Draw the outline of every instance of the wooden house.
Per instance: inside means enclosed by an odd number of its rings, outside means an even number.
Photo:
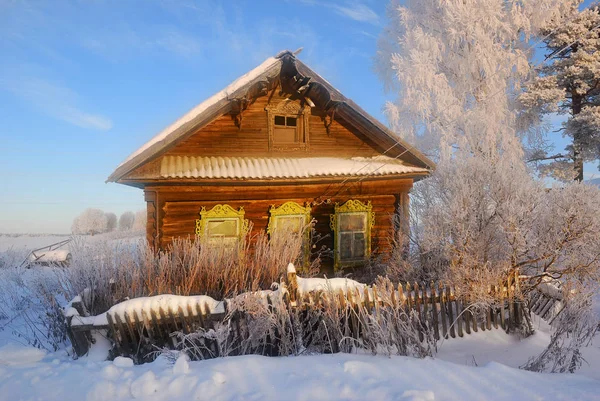
[[[358,265],[374,253],[381,253],[389,249],[389,239],[393,229],[391,216],[398,212],[405,220],[411,186],[414,182],[429,175],[435,165],[415,148],[400,140],[384,126],[287,50],[269,59],[193,109],[160,133],[126,159],[106,180],[144,189],[147,208],[147,239],[155,248],[166,248],[175,237],[199,235],[211,242],[236,243],[250,226],[254,232],[264,231],[276,236],[278,227],[293,227],[315,220],[314,230],[323,237],[323,242],[332,252],[332,259],[324,262],[339,268]]]

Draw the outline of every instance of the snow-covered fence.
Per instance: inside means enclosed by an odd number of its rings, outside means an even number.
[[[94,330],[106,330],[112,340],[114,354],[133,356],[139,361],[145,360],[147,354],[161,348],[176,348],[181,335],[200,332],[206,334],[194,340],[202,343],[201,358],[242,354],[246,352],[277,356],[281,348],[282,332],[302,332],[299,348],[308,347],[312,341],[320,341],[312,331],[316,331],[323,316],[332,316],[341,321],[339,327],[343,327],[342,342],[350,339],[358,343],[366,343],[374,340],[366,337],[374,324],[381,324],[380,317],[384,316],[394,324],[394,319],[403,319],[402,324],[414,333],[414,338],[420,340],[462,337],[475,332],[501,328],[508,331],[518,326],[523,318],[522,306],[515,295],[518,290],[518,273],[511,274],[503,285],[489,287],[489,292],[499,301],[495,306],[475,309],[469,299],[458,299],[452,289],[440,283],[407,283],[394,285],[389,281],[369,286],[347,279],[305,279],[297,276],[292,265],[288,270],[287,279],[280,284],[278,291],[266,291],[256,294],[243,294],[237,298],[220,302],[206,296],[185,296],[166,295],[128,300],[113,306],[107,313],[97,316],[85,317],[85,307],[74,302],[66,315],[71,341],[77,356],[86,355]],[[277,327],[274,332],[266,331],[265,338],[248,346],[256,311],[251,310],[243,299],[245,295],[256,295],[273,317],[284,311],[287,317],[282,327]],[[340,352],[340,345],[328,337],[327,352]],[[223,341],[227,343],[227,351],[223,351]]]
[[[508,276],[507,280],[503,285],[491,286],[488,290],[491,297],[500,300],[497,305],[485,307],[485,311],[477,310],[468,299],[460,299],[456,297],[453,289],[438,282],[422,283],[399,283],[392,293],[390,299],[380,298],[377,285],[368,286],[362,285],[344,289],[337,287],[335,295],[344,300],[352,307],[361,302],[367,309],[377,313],[380,308],[389,307],[415,311],[419,317],[420,325],[416,327],[422,340],[426,329],[431,329],[435,339],[460,337],[475,332],[501,328],[508,331],[519,326],[523,318],[522,305],[517,298],[519,276],[517,270]],[[295,277],[295,271],[288,274],[288,288],[292,302],[297,301],[297,306],[319,304],[320,298],[327,295],[333,286],[325,284],[316,291],[303,283],[307,281],[314,282],[315,279],[303,279]],[[303,286],[310,289],[303,291]]]
[[[560,287],[560,282],[547,280],[537,285],[530,295],[529,300],[529,308],[531,312],[539,316],[551,324],[557,316],[561,313],[565,306],[563,299],[562,291]]]

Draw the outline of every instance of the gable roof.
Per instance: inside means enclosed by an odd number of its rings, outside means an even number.
[[[108,178],[105,182],[118,182],[128,174],[145,163],[153,160],[178,143],[186,139],[218,117],[240,108],[251,98],[260,94],[266,94],[278,80],[283,91],[289,94],[291,99],[299,99],[324,110],[332,116],[340,117],[363,132],[365,136],[386,150],[385,154],[393,158],[400,157],[418,167],[430,170],[436,167],[434,163],[412,146],[395,136],[390,130],[348,98],[344,96],[328,82],[288,51],[283,51],[274,57],[270,57],[254,69],[237,79],[225,88],[198,105],[158,134],[123,161]]]

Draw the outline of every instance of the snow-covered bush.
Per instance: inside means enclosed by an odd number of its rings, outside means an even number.
[[[65,278],[61,269],[46,267],[33,270],[19,266],[23,259],[19,258],[12,261],[7,269],[0,269],[0,331],[7,331],[27,344],[50,351],[55,351],[64,346],[66,339],[66,328],[61,308],[65,304],[67,295],[64,290]],[[8,260],[0,255],[0,259]]]

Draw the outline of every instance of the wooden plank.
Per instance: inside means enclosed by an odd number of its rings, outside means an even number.
[[[453,338],[457,337],[455,333],[456,323],[454,319],[453,306],[456,302],[456,300],[450,300],[452,295],[451,291],[449,287],[446,287],[446,293],[448,301],[447,304],[448,310],[449,328],[450,336]],[[461,330],[461,338],[462,336],[462,328]]]
[[[438,304],[440,300],[436,285],[432,280],[430,286],[431,295],[432,317],[432,323],[434,331],[434,336],[436,340],[439,340],[440,338],[438,319]]]
[[[440,307],[440,318],[442,326],[442,330],[441,335],[442,338],[448,338],[449,332],[448,333],[447,314],[448,316],[446,290],[444,286],[440,284],[439,291],[440,291],[439,295]]]
[[[470,334],[468,321],[464,319],[468,316],[464,313],[464,304],[462,300],[455,297],[454,305],[456,313],[455,322],[457,329],[457,333],[459,337],[463,337],[463,322],[465,326],[467,334]]]
[[[135,326],[135,321],[131,318],[127,312],[126,310],[124,313],[124,323],[126,326],[127,330],[131,343],[132,346],[135,346],[136,351],[140,342],[139,336],[138,338],[137,334],[137,329]]]
[[[119,332],[118,327],[116,323],[113,319],[111,315],[107,312],[107,319],[110,329],[112,332],[113,336],[113,340],[115,343],[118,351],[120,355],[126,355],[126,351],[123,345],[124,344],[121,333]]]

